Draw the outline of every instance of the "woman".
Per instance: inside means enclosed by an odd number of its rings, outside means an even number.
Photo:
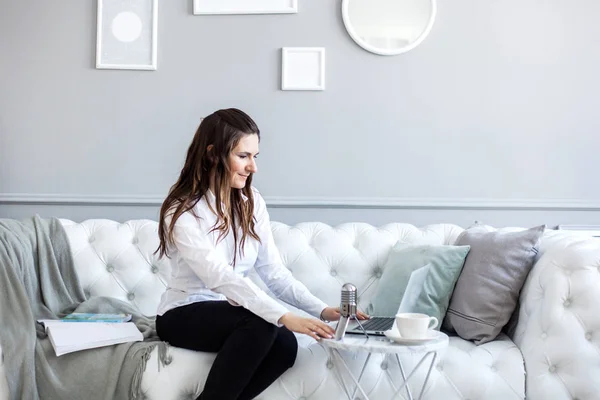
[[[314,296],[283,266],[271,233],[269,216],[263,198],[251,185],[253,174],[257,172],[256,160],[259,150],[259,128],[249,116],[236,108],[217,111],[203,119],[188,150],[186,160],[179,177],[161,207],[159,229],[160,242],[158,253],[173,258],[171,279],[157,311],[156,326],[159,337],[174,346],[195,350],[218,353],[199,399],[253,399],[296,362],[297,342],[293,332],[309,335],[315,339],[332,337],[334,330],[324,322],[340,319],[339,308],[330,307]],[[279,299],[321,319],[302,317],[291,312],[248,279],[247,274],[252,267]],[[366,315],[360,313],[358,318],[365,319]]]

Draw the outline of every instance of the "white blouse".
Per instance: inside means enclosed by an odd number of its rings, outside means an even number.
[[[270,221],[265,202],[259,192],[253,188],[255,206],[254,211],[256,219],[255,231],[260,238],[260,242],[248,236],[245,243],[243,254],[238,253],[235,268],[232,267],[234,251],[234,240],[232,231],[217,244],[219,231],[210,232],[217,219],[216,215],[209,209],[207,201],[214,207],[215,197],[210,191],[196,204],[195,209],[198,219],[189,211],[180,216],[174,226],[174,245],[169,247],[169,254],[172,260],[172,271],[168,286],[162,297],[156,315],[162,315],[172,308],[200,301],[228,300],[231,304],[242,306],[269,322],[278,325],[279,318],[289,310],[266,293],[246,276],[253,267],[270,290],[281,300],[305,311],[318,318],[327,304],[311,294],[304,284],[295,279],[291,273],[282,263],[281,258],[272,236]],[[170,217],[166,217],[165,222],[170,224]]]

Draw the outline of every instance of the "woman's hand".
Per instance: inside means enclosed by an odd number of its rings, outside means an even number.
[[[318,319],[301,317],[290,312],[288,312],[279,319],[279,323],[283,324],[288,330],[310,336],[318,341],[321,338],[332,338],[335,332],[333,328]]]
[[[327,307],[322,311],[321,315],[321,319],[328,321],[335,321],[339,320],[341,316],[339,307]],[[365,320],[370,318],[368,315],[363,312],[359,310],[357,310],[357,318],[360,320]]]

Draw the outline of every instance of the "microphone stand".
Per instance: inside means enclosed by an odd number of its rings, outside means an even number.
[[[335,331],[335,340],[341,340],[345,334],[346,329],[350,320],[355,320],[365,336],[368,340],[369,337],[367,333],[359,319],[357,318],[356,314],[345,316],[341,316]]]
[[[359,319],[358,319],[355,314],[352,318],[357,322],[360,328],[368,340],[369,337],[367,333]]]
[[[349,320],[354,319],[366,337],[369,338],[368,334],[359,320],[356,315],[357,305],[357,287],[350,283],[347,283],[342,286],[340,306],[340,320],[339,320],[335,330],[335,340],[340,340],[344,337]]]

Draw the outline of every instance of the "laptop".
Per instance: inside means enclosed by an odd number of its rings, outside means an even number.
[[[395,321],[395,317],[382,317],[372,316],[370,319],[361,321],[360,323],[368,335],[380,336],[384,336],[384,332],[391,329]],[[346,330],[346,334],[359,334],[364,335],[364,332],[355,320],[350,321]]]

